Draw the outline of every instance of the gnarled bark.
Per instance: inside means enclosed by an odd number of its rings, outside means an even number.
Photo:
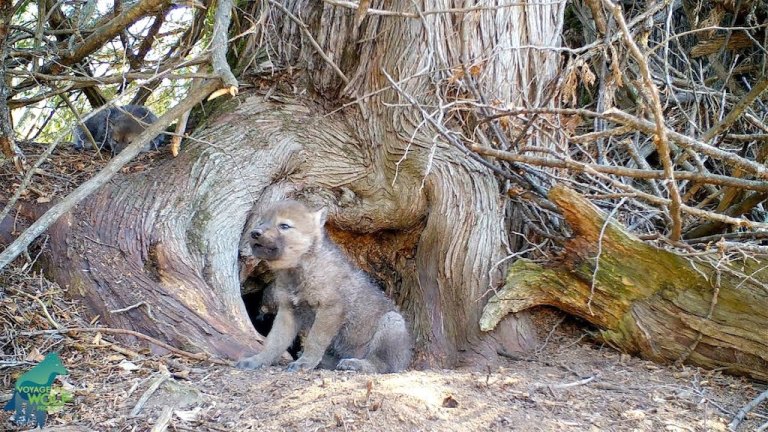
[[[443,11],[463,5],[442,0],[408,1],[372,1],[367,7],[399,13],[403,16],[368,15],[359,21],[356,9],[304,0],[287,0],[267,13],[278,26],[268,34],[254,34],[253,39],[268,38],[285,49],[278,54],[287,62],[309,64],[308,77],[314,89],[330,100],[344,96],[361,100],[345,111],[367,158],[368,177],[356,185],[355,191],[371,220],[365,224],[392,230],[387,220],[392,213],[411,206],[424,206],[425,224],[416,249],[416,278],[404,278],[402,287],[412,302],[415,332],[438,362],[449,366],[462,362],[458,352],[468,353],[471,362],[495,359],[499,342],[508,351],[524,350],[534,344],[531,324],[526,315],[509,318],[495,334],[482,334],[477,325],[488,291],[502,280],[502,269],[493,266],[505,256],[505,201],[498,196],[498,184],[489,171],[454,148],[425,117],[430,116],[442,122],[452,115],[446,104],[468,89],[467,80],[474,80],[478,91],[488,98],[519,106],[549,106],[555,103],[545,89],[556,79],[560,59],[556,52],[531,49],[530,45],[558,46],[563,13],[563,4],[489,6],[483,10],[470,10],[476,4],[464,4],[468,11],[452,14]],[[306,23],[317,44],[296,29],[297,22],[286,18],[286,11]],[[536,145],[544,147],[554,145],[546,132],[532,135]],[[468,69],[479,72],[452,89],[450,85]],[[512,218],[514,231],[521,231],[518,218]],[[464,132],[470,137],[477,132],[468,125]],[[412,100],[424,110],[414,109]],[[390,78],[398,84],[392,89]]]
[[[243,271],[238,272],[238,242],[248,230],[251,207],[285,195],[298,196],[313,204],[329,206],[331,235],[396,298],[412,324],[423,365],[458,365],[463,351],[474,360],[494,361],[500,343],[506,352],[530,348],[534,333],[527,316],[511,317],[493,334],[480,332],[478,320],[490,287],[501,281],[503,269],[496,266],[505,253],[505,201],[500,199],[498,182],[484,165],[468,157],[445,140],[419,109],[402,106],[410,97],[436,117],[448,115],[448,108],[433,109],[450,90],[450,78],[466,67],[482,68],[475,87],[488,96],[523,106],[547,104],[544,89],[557,74],[558,54],[518,47],[522,45],[557,45],[563,5],[513,6],[462,13],[415,13],[449,8],[450,1],[374,2],[369,7],[407,13],[402,16],[367,15],[361,21],[354,18],[357,10],[333,4],[301,1],[251,3],[251,16],[268,16],[268,33],[242,32],[241,64],[235,69],[247,74],[251,56],[266,39],[274,62],[305,67],[296,82],[305,84],[314,102],[268,103],[253,94],[222,110],[178,159],[167,161],[146,172],[124,176],[109,185],[56,226],[53,258],[58,280],[69,284],[108,324],[130,328],[231,358],[259,348],[239,297],[241,275],[248,276],[253,263],[246,259]],[[316,101],[369,95],[339,114],[323,117],[318,112]],[[109,312],[142,302],[147,305],[116,313]],[[398,82],[397,89],[389,87],[388,75]],[[242,26],[250,28],[253,22],[244,18]]]
[[[303,196],[311,203],[330,206],[332,231],[357,231],[392,244],[388,253],[359,258],[356,238],[336,234],[366,267],[390,265],[389,289],[400,301],[418,329],[431,331],[429,318],[418,314],[429,309],[420,296],[406,290],[416,279],[405,270],[415,271],[416,228],[423,226],[427,211],[424,196],[403,193],[398,200],[385,200],[369,191],[378,191],[372,171],[359,168],[371,165],[364,147],[351,137],[342,121],[324,118],[301,106],[266,103],[257,96],[244,99],[236,110],[217,117],[178,158],[161,163],[144,172],[122,176],[91,196],[82,206],[52,227],[51,269],[55,279],[88,304],[104,324],[137,330],[169,341],[190,350],[198,349],[233,359],[260,348],[240,298],[240,280],[238,276],[238,245],[253,205],[284,195]],[[435,266],[445,258],[426,252],[425,266]],[[138,304],[142,305],[126,311],[110,312]],[[241,125],[254,123],[257,127],[245,128]]]
[[[509,270],[506,285],[486,305],[481,326],[490,330],[507,312],[517,312],[538,305],[550,305],[585,319],[600,328],[603,339],[620,350],[658,362],[684,362],[709,368],[721,368],[732,373],[768,381],[768,296],[764,263],[756,260],[710,261],[694,259],[648,245],[625,231],[618,223],[610,221],[584,198],[563,186],[550,191],[550,197],[561,209],[574,234],[567,244],[561,263],[545,266],[524,260],[517,261]]]

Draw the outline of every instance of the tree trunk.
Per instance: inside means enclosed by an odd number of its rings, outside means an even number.
[[[419,365],[454,366],[466,361],[494,362],[498,348],[510,352],[529,349],[535,340],[528,315],[510,316],[493,332],[481,333],[478,322],[489,292],[503,280],[503,256],[510,251],[504,223],[508,202],[501,198],[498,181],[486,167],[447,142],[438,127],[424,116],[448,122],[451,112],[444,98],[456,99],[456,78],[471,67],[475,89],[490,99],[516,105],[545,106],[553,104],[544,90],[557,77],[558,53],[519,47],[533,45],[557,46],[563,14],[563,4],[502,7],[454,14],[429,12],[455,7],[452,1],[428,0],[416,6],[425,13],[419,16],[412,1],[371,2],[370,8],[401,12],[404,16],[365,15],[358,21],[357,9],[304,0],[289,0],[262,10],[266,2],[250,3],[252,17],[264,17],[274,25],[267,34],[242,32],[253,23],[246,18],[232,26],[232,34],[241,34],[237,70],[244,81],[264,40],[270,41],[272,62],[300,66],[293,82],[314,99],[300,102],[292,95],[279,94],[282,103],[264,102],[263,96],[249,95],[219,110],[179,158],[159,164],[148,171],[122,176],[101,190],[52,229],[55,277],[84,299],[105,324],[135,329],[176,343],[232,358],[260,349],[240,298],[241,281],[253,273],[255,263],[241,244],[242,263],[238,261],[238,244],[249,231],[249,214],[271,200],[290,195],[329,208],[329,233],[356,261],[383,284],[410,320],[419,349]],[[317,105],[346,98],[357,100],[339,113],[321,116]],[[538,146],[552,145],[539,137]],[[466,78],[460,92],[467,92]]]
[[[365,213],[372,217],[364,230],[403,229],[406,225],[392,226],[388,219],[399,212],[418,215],[425,220],[415,252],[415,276],[405,272],[401,284],[419,341],[427,347],[436,363],[446,365],[495,359],[499,342],[508,351],[521,351],[534,344],[531,324],[526,315],[511,317],[493,334],[481,334],[477,323],[488,293],[502,281],[503,267],[494,266],[506,255],[505,208],[509,203],[500,198],[499,186],[489,170],[451,146],[426,116],[448,122],[453,109],[471,109],[446,105],[468,95],[468,80],[474,80],[478,91],[489,100],[523,106],[553,106],[546,91],[556,78],[560,59],[558,53],[519,47],[523,46],[558,46],[564,5],[520,5],[452,13],[435,13],[453,8],[474,7],[474,2],[451,2],[443,0],[370,2],[368,8],[400,13],[405,16],[367,15],[358,21],[357,10],[304,0],[283,1],[285,8],[307,24],[323,53],[338,64],[341,74],[327,63],[291,20],[285,19],[284,11],[272,9],[270,16],[278,25],[273,34],[252,36],[273,39],[275,45],[287,47],[281,54],[289,63],[307,63],[311,86],[328,100],[348,97],[361,101],[345,111],[355,136],[361,141],[369,175],[352,187]],[[545,132],[530,138],[542,147],[552,145]],[[360,231],[357,220],[347,218],[341,229]],[[467,123],[463,132],[474,140],[476,131]],[[465,352],[469,358],[459,359],[458,353]],[[473,77],[464,75],[470,69]]]
[[[424,234],[427,211],[424,196],[403,195],[411,200],[368,199],[365,192],[377,189],[371,177],[371,162],[366,159],[366,147],[352,139],[344,122],[312,114],[310,109],[295,105],[265,103],[259,95],[244,99],[236,111],[217,117],[178,158],[161,163],[144,172],[124,175],[104,187],[52,228],[50,269],[55,279],[85,301],[103,324],[136,330],[169,341],[182,348],[233,358],[259,349],[257,334],[251,329],[240,295],[238,245],[253,206],[287,195],[299,197],[313,204],[330,206],[330,235],[385,285],[411,319],[418,335],[432,331],[430,319],[439,309],[429,310],[432,301],[419,287],[419,265],[429,274],[437,273],[437,262],[444,261],[434,250],[435,239]],[[258,128],[242,128],[243,123],[258,124]],[[428,247],[433,252],[419,254],[421,247]],[[119,311],[133,305],[140,305],[125,311]]]
[[[617,349],[658,362],[688,363],[708,368],[721,368],[728,372],[768,381],[768,292],[766,286],[765,263],[752,259],[731,258],[720,254],[711,258],[681,255],[646,244],[625,231],[617,223],[610,221],[584,198],[563,186],[551,189],[550,197],[563,211],[565,218],[574,231],[560,262],[550,267],[519,259],[509,270],[506,285],[486,305],[480,327],[490,330],[507,312],[518,312],[537,305],[550,305],[585,319],[600,328],[602,338]]]
[[[379,275],[417,326],[421,322],[415,311],[429,310],[421,298],[405,288],[418,285],[416,270],[421,227],[425,226],[426,201],[416,196],[406,205],[384,201],[368,201],[355,192],[374,188],[366,147],[351,138],[343,121],[311,114],[311,110],[297,105],[265,103],[259,95],[245,98],[235,111],[218,116],[177,158],[160,163],[145,172],[124,175],[102,188],[71,214],[58,221],[51,230],[50,270],[55,280],[82,298],[105,325],[137,330],[171,342],[180,347],[235,358],[259,349],[259,338],[250,325],[240,294],[238,246],[253,205],[288,195],[301,197],[312,204],[330,206],[332,235],[357,258],[372,274]],[[435,254],[427,262],[433,266],[441,258]],[[258,128],[243,128],[245,124],[257,124]]]

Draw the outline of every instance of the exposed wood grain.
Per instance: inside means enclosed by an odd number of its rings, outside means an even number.
[[[765,264],[753,260],[714,264],[708,261],[691,259],[647,244],[628,233],[616,221],[605,222],[605,216],[589,202],[572,190],[559,186],[550,191],[550,199],[559,205],[574,232],[560,261],[547,266],[520,259],[510,268],[505,287],[487,303],[481,324],[484,329],[490,329],[509,312],[515,312],[539,305],[550,305],[582,318],[598,327],[604,340],[620,350],[655,361],[668,363],[683,362],[708,368],[720,368],[731,373],[768,381],[768,292],[765,285],[768,275],[761,271]],[[594,275],[598,244],[600,245],[599,270]]]

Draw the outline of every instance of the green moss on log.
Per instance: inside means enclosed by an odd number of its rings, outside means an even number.
[[[756,261],[719,263],[717,267],[706,261],[693,259],[646,244],[627,232],[617,222],[607,221],[605,215],[577,193],[564,187],[552,188],[549,198],[560,207],[574,233],[558,262],[545,266],[526,260],[519,260],[510,267],[505,285],[486,305],[480,323],[483,330],[492,330],[506,315],[539,305],[549,305],[585,319],[599,328],[605,341],[620,350],[659,362],[684,362],[708,368],[721,368],[729,372],[768,381],[768,293],[765,288],[768,277],[762,270],[768,263]]]

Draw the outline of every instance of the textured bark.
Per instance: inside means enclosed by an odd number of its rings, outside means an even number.
[[[346,125],[310,113],[309,109],[300,106],[263,103],[260,97],[245,98],[235,111],[217,117],[178,158],[164,161],[144,172],[121,176],[95,193],[74,212],[59,220],[50,231],[52,249],[49,268],[55,280],[67,287],[73,295],[81,297],[104,324],[141,331],[191,350],[197,349],[232,358],[257,350],[259,337],[252,329],[240,297],[240,280],[238,276],[238,245],[253,204],[287,194],[298,195],[305,194],[311,203],[331,205],[331,219],[341,226],[348,224],[371,228],[363,223],[381,216],[377,209],[341,209],[340,205],[351,205],[348,191],[340,186],[355,184],[366,171],[357,172],[364,164],[362,147],[345,132]],[[401,209],[389,215],[386,228],[394,229],[421,224],[426,209],[415,205],[412,210]],[[347,197],[346,204],[334,205],[335,195]],[[142,305],[124,312],[109,312],[138,304]],[[258,118],[258,128],[243,128],[243,124],[253,124]],[[414,238],[413,232],[405,231],[405,238]]]
[[[74,212],[61,220],[52,228],[52,270],[56,280],[68,286],[71,293],[82,297],[105,324],[142,331],[189,349],[198,348],[214,354],[235,358],[254,348],[258,339],[249,322],[241,299],[237,267],[237,248],[244,223],[254,201],[274,177],[279,177],[299,148],[296,140],[276,132],[283,120],[301,117],[288,108],[282,110],[246,102],[240,109],[219,119],[205,130],[178,158],[166,161],[145,172],[120,177],[97,192]],[[263,115],[264,123],[260,129],[243,128],[242,124],[256,112],[273,109]],[[109,312],[142,302],[144,306],[118,313]]]
[[[605,217],[585,199],[569,189],[558,187],[551,191],[550,198],[560,206],[575,234],[567,245],[562,262],[549,267],[524,260],[517,261],[509,270],[506,286],[486,304],[481,327],[490,330],[507,312],[517,312],[538,305],[551,305],[578,316],[600,328],[603,340],[620,350],[658,362],[688,363],[708,368],[721,368],[728,372],[768,381],[768,297],[764,262],[750,260],[726,263],[696,260],[645,244],[625,231],[615,222],[605,222]],[[599,267],[595,264],[599,249]]]
[[[9,108],[7,102],[9,95],[9,88],[10,80],[6,78],[5,67],[0,67],[0,151],[5,158],[13,161],[18,172],[24,172],[24,167],[25,157],[16,143],[14,139],[13,128]],[[0,64],[4,65],[7,56],[6,47],[6,42],[13,9],[12,1],[8,0],[0,0]]]
[[[462,72],[462,66],[480,68],[476,86],[490,100],[500,100],[515,106],[553,106],[546,90],[556,78],[560,59],[556,53],[520,47],[525,46],[558,46],[564,5],[519,5],[462,14],[431,13],[415,18],[369,15],[358,22],[355,10],[304,0],[283,1],[285,8],[306,22],[326,56],[335,60],[345,78],[318,55],[315,48],[281,10],[272,9],[273,22],[278,23],[274,33],[275,45],[286,47],[281,53],[288,63],[307,63],[312,87],[326,98],[369,96],[346,112],[355,132],[364,144],[370,174],[354,191],[373,218],[369,223],[372,228],[388,228],[390,215],[427,206],[425,225],[416,248],[416,278],[402,280],[402,288],[414,302],[414,324],[419,340],[427,345],[433,364],[451,365],[495,359],[500,342],[507,351],[527,350],[535,341],[528,316],[510,317],[495,334],[482,334],[477,324],[489,291],[501,282],[504,269],[493,266],[507,253],[505,208],[508,203],[498,195],[499,186],[488,170],[451,147],[425,121],[422,113],[410,107],[405,97],[389,87],[385,72],[434,116],[450,115],[436,112],[452,77]],[[419,1],[372,1],[368,8],[409,13],[475,6],[473,2],[457,3],[441,0]],[[538,147],[553,145],[545,133],[530,138]],[[513,212],[511,231],[522,230]],[[470,356],[462,360],[459,353]]]
[[[481,65],[477,85],[486,97],[524,106],[550,106],[545,89],[557,76],[558,53],[519,47],[531,45],[557,46],[563,14],[563,4],[506,7],[461,14],[431,13],[419,18],[368,16],[356,20],[356,10],[313,1],[287,0],[278,7],[267,2],[251,2],[249,13],[270,23],[268,34],[248,31],[240,42],[238,71],[245,71],[266,39],[272,63],[298,66],[295,79],[314,100],[302,102],[280,95],[285,104],[265,103],[260,96],[245,96],[220,113],[179,157],[143,173],[124,176],[109,185],[57,227],[56,271],[110,325],[132,328],[229,357],[259,349],[240,300],[240,282],[255,270],[243,244],[239,250],[246,258],[238,272],[238,241],[249,231],[251,207],[288,195],[329,207],[331,236],[364,268],[372,273],[398,302],[413,328],[422,365],[455,366],[465,361],[477,364],[495,361],[499,348],[508,352],[524,350],[533,345],[533,330],[527,315],[511,316],[493,332],[481,333],[478,321],[489,292],[502,281],[504,268],[497,265],[507,252],[507,205],[491,172],[446,143],[432,127],[425,125],[421,111],[408,107],[404,95],[389,87],[386,73],[430,112],[450,90],[450,78],[465,66]],[[411,12],[455,8],[453,1],[430,0],[415,4],[411,1],[371,2],[369,8]],[[371,94],[336,114],[322,117],[324,103]],[[108,312],[141,302],[152,305],[118,313]],[[232,27],[234,35],[253,25],[246,19]],[[532,135],[540,147],[554,144]],[[296,19],[308,24],[304,32]]]

